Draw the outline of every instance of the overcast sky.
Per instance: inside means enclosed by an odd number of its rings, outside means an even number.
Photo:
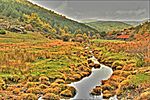
[[[92,19],[96,20],[100,19],[98,20],[143,20],[149,18],[150,18],[150,12],[149,14],[150,5],[150,1],[148,0],[28,0],[39,5],[58,12],[62,14],[66,15],[66,16],[76,20]]]

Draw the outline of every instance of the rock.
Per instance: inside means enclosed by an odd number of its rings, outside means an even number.
[[[21,28],[19,27],[21,26],[11,26],[10,31],[13,32],[23,32],[25,31]]]
[[[59,96],[54,94],[55,93],[46,93],[42,98],[42,99],[47,100],[60,100]]]

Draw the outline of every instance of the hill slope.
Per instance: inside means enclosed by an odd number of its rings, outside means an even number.
[[[93,22],[87,23],[85,24],[96,29],[100,32],[105,31],[106,32],[114,30],[122,30],[122,29],[130,27],[131,25],[121,22],[117,21],[95,21],[97,22]]]
[[[31,24],[36,30],[54,34],[61,34],[62,32],[63,31],[67,33],[81,33],[88,32],[93,33],[97,32],[96,30],[90,27],[85,25],[85,24],[77,22],[67,18],[66,17],[55,13],[54,11],[48,10],[44,8],[40,7],[37,5],[33,4],[30,2],[26,0],[0,0],[0,18],[2,19],[6,19],[2,22],[1,20],[1,23],[8,21],[8,23],[12,25],[11,21],[12,22],[14,23],[12,24],[16,24],[17,21],[17,25],[25,26],[27,24]]]

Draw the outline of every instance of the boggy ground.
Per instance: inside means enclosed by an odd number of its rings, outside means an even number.
[[[150,100],[150,67],[149,65],[139,66],[142,62],[137,58],[129,53],[123,52],[114,52],[115,49],[113,47],[114,47],[112,41],[109,41],[106,42],[108,43],[104,43],[105,44],[105,48],[102,44],[103,44],[102,42],[93,43],[92,46],[95,57],[97,58],[99,62],[105,65],[110,66],[113,70],[114,71],[112,76],[107,80],[102,81],[102,85],[101,86],[97,86],[92,90],[91,94],[96,95],[101,95],[99,94],[103,93],[103,98],[107,99],[115,95],[117,95],[117,98],[120,100]],[[117,41],[113,41],[114,42],[115,42],[115,47],[117,47],[118,42],[119,44],[121,43]],[[107,48],[108,47],[107,44],[111,47]],[[113,48],[113,50],[111,49]],[[145,63],[147,63],[146,61]]]
[[[84,77],[90,75],[92,67],[99,67],[99,65],[95,65],[90,61],[87,62],[87,58],[91,56],[90,50],[84,49],[85,43],[80,44],[75,42],[65,42],[58,40],[50,40],[44,37],[39,33],[35,33],[21,34],[8,32],[4,35],[0,35],[0,100],[36,100],[41,96],[46,100],[58,100],[62,98],[72,98],[75,94],[75,89],[67,85],[68,84],[75,81],[78,81]],[[114,71],[114,72],[110,79],[103,81],[101,86],[97,86],[90,94],[99,95],[103,92],[103,97],[108,98],[112,96],[117,95],[118,99],[123,99],[148,100],[150,96],[150,88],[149,90],[150,82],[150,70],[148,66],[141,67],[138,65],[142,65],[143,62],[135,57],[135,56],[125,52],[120,51],[114,52],[118,44],[125,44],[121,41],[115,41],[115,47],[112,41],[108,41],[104,44],[98,41],[99,42],[93,42],[90,46],[95,56],[98,60],[101,63],[111,67]],[[121,49],[124,50],[124,48]]]
[[[8,32],[6,35],[0,35],[0,91],[0,100],[37,100],[41,95],[43,99],[48,100],[58,100],[62,98],[70,98],[74,96],[75,94],[75,90],[73,87],[66,85],[72,82],[77,81],[81,79],[86,76],[90,75],[91,71],[91,67],[88,66],[87,61],[87,54],[84,49],[84,45],[79,43],[73,42],[65,42],[58,40],[49,40],[44,37],[38,33],[34,33],[22,34]]]

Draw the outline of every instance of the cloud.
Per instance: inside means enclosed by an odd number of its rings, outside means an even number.
[[[146,9],[140,9],[136,10],[120,10],[116,11],[116,14],[124,15],[128,14],[126,15],[139,15],[147,13]]]

